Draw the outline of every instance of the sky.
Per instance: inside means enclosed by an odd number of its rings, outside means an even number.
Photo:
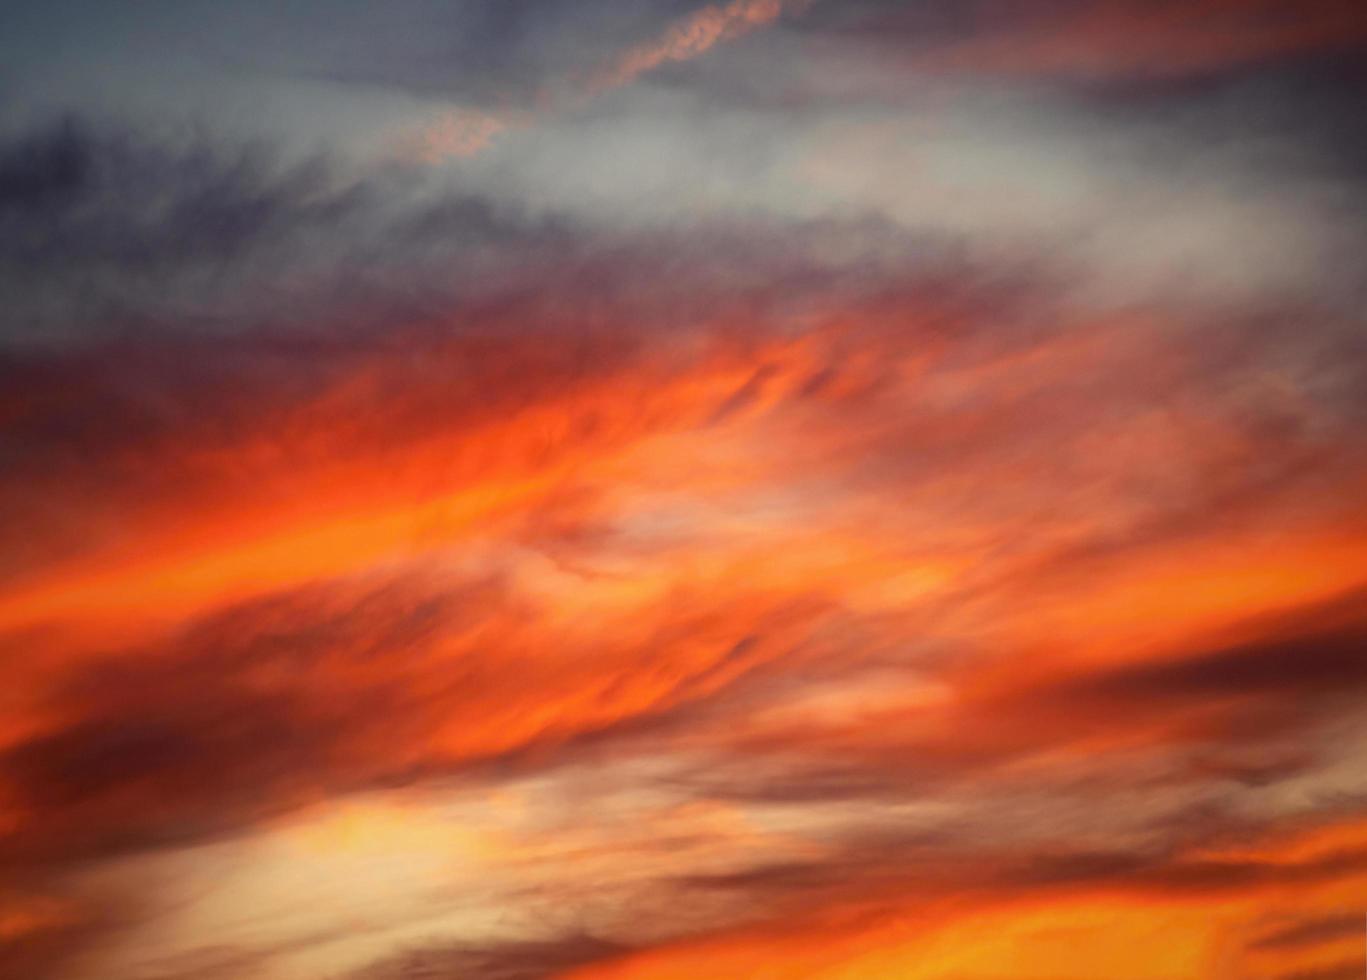
[[[9,0],[0,11],[0,979],[39,980],[1360,980],[1367,946],[1367,17],[1353,0],[138,0]]]

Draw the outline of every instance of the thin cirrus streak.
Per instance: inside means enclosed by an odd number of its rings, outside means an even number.
[[[3,115],[0,150],[0,701],[0,977],[4,980],[662,980],[666,978],[1276,980],[1361,976],[1367,881],[1367,364],[1361,340],[1362,78],[1340,5],[1237,4],[973,6],[837,3],[638,6],[417,4],[405,18],[339,6],[326,23],[250,4],[0,23],[0,49],[19,31],[45,56],[6,59],[33,92],[61,93],[66,73],[102,79],[101,96],[43,124]],[[410,110],[374,92],[543,92],[584,64],[604,66],[573,98],[617,86],[578,127],[580,103],[461,168],[377,167],[367,140]],[[221,43],[256,52],[266,68],[196,75]],[[630,80],[706,53],[708,72],[678,71],[667,98]],[[253,142],[234,129],[265,89],[280,96]],[[170,37],[190,46],[178,69],[147,55]],[[473,151],[499,132],[474,118]],[[128,47],[108,75],[107,36]],[[763,28],[766,44],[724,43]]]
[[[544,93],[538,101],[548,107],[540,112],[489,112],[468,108],[450,110],[425,128],[418,138],[407,141],[412,147],[412,156],[424,163],[435,164],[454,158],[471,157],[484,151],[503,133],[533,124],[546,113],[579,106],[607,92],[629,85],[640,77],[668,63],[688,61],[700,57],[719,44],[738,39],[776,21],[784,12],[799,12],[813,0],[733,0],[723,6],[709,5],[673,24],[659,37],[629,49],[590,73],[586,81],[565,91],[563,87]]]
[[[720,43],[739,38],[772,23],[787,11],[798,11],[811,4],[809,0],[733,0],[724,6],[708,6],[673,25],[659,38],[628,50],[594,75],[588,86],[589,93],[598,93],[627,85],[641,76],[667,63],[687,61],[701,56]]]

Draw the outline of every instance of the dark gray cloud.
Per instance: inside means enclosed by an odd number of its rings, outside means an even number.
[[[8,304],[0,338],[30,343],[169,324],[182,331],[233,332],[254,324],[337,318],[342,310],[394,313],[406,303],[414,307],[454,293],[500,266],[526,270],[565,250],[565,231],[477,196],[424,193],[399,172],[350,178],[322,157],[287,163],[267,145],[222,144],[201,135],[149,137],[69,118],[0,141],[0,275]]]
[[[634,320],[647,329],[679,328],[741,302],[800,310],[818,296],[829,304],[914,274],[921,282],[964,269],[964,260],[941,237],[912,234],[871,218],[793,220],[754,214],[737,221],[716,216],[681,229],[593,223],[551,201],[532,207],[503,190],[490,194],[397,164],[359,172],[323,155],[292,161],[273,142],[243,143],[195,134],[141,133],[72,116],[0,139],[0,280],[7,302],[0,338],[5,347],[78,344],[141,337],[177,344],[177,335],[273,334],[270,345],[288,345],[288,329],[308,337],[384,336],[411,321],[440,319],[450,327],[510,311],[536,329],[552,321]],[[35,373],[27,363],[10,374]],[[116,344],[104,356],[121,358]]]
[[[25,135],[0,148],[0,262],[12,300],[11,323],[22,318],[25,289],[40,285],[53,294],[87,293],[95,302],[131,279],[148,290],[174,288],[178,274],[197,272],[212,279],[299,230],[331,230],[355,216],[363,194],[357,186],[330,189],[320,169],[308,166],[275,172],[255,150],[224,158],[204,147],[176,150],[98,134],[70,118],[48,129]]]

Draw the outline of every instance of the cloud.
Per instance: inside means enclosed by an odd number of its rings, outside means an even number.
[[[734,0],[724,5],[709,5],[670,26],[658,39],[636,47],[621,55],[595,75],[589,86],[591,92],[600,92],[629,84],[638,77],[665,64],[692,60],[706,53],[717,44],[737,38],[775,22],[787,9],[798,9],[810,5],[810,0],[799,2],[779,0]]]
[[[356,209],[355,190],[326,190],[321,173],[305,168],[273,176],[249,150],[237,159],[217,160],[213,155],[192,149],[179,153],[96,135],[72,119],[49,131],[32,133],[0,151],[5,190],[0,206],[5,225],[0,259],[17,296],[24,296],[23,282],[37,278],[46,290],[92,291],[100,286],[118,288],[112,274],[135,279],[199,267],[210,272],[238,262],[300,228],[333,229]],[[51,278],[65,271],[64,282]]]
[[[207,138],[140,135],[71,117],[0,142],[0,271],[11,305],[4,338],[7,344],[72,340],[72,332],[174,323],[176,331],[230,332],[246,325],[336,317],[339,309],[374,310],[404,301],[420,310],[423,296],[448,295],[460,285],[455,264],[492,279],[497,265],[534,263],[544,246],[564,244],[563,231],[476,195],[424,197],[400,179],[374,174],[356,177],[321,156],[287,163],[264,145],[218,143]],[[445,272],[445,280],[427,272],[435,265]]]
[[[1236,5],[1216,0],[1155,9],[1145,3],[1121,0],[1087,4],[1066,0],[1051,0],[1020,11],[973,3],[951,14],[930,7],[873,1],[847,5],[829,5],[819,23],[836,37],[853,34],[863,46],[898,43],[902,60],[927,73],[946,71],[983,75],[1046,76],[1076,83],[1112,79],[1198,78],[1353,47],[1363,42],[1360,20],[1355,20],[1352,5],[1338,0],[1320,0],[1291,9],[1283,0],[1268,0]]]
[[[1358,677],[1361,658],[1357,655],[1367,641],[1363,623],[1351,623],[1345,627],[1280,639],[1266,640],[1168,663],[1146,663],[1083,683],[1077,693],[1107,699],[1130,699],[1143,702],[1207,701],[1218,697],[1296,693],[1301,696],[1341,691],[1367,681],[1367,677]],[[1359,604],[1363,597],[1355,591],[1343,602]]]
[[[1306,970],[1299,970],[1282,976],[1279,980],[1348,980],[1348,978],[1355,977],[1361,972],[1362,962],[1357,960],[1349,960],[1330,966],[1313,968]]]
[[[801,11],[811,4],[812,0],[732,0],[724,5],[708,5],[670,25],[660,36],[612,56],[584,80],[544,90],[537,100],[542,110],[496,113],[467,108],[448,110],[408,141],[406,152],[424,163],[435,164],[453,158],[473,156],[487,149],[497,137],[510,130],[536,125],[545,114],[579,107],[602,94],[631,85],[635,80],[664,65],[698,59],[719,44],[732,41],[775,22],[784,12]]]
[[[376,592],[314,588],[218,610],[164,645],[87,663],[79,673],[63,679],[49,706],[57,727],[8,747],[0,758],[0,781],[19,818],[3,845],[3,860],[10,865],[65,859],[210,836],[311,798],[319,791],[338,792],[381,776],[400,774],[408,763],[397,757],[382,765],[363,744],[379,735],[393,747],[408,737],[390,715],[423,696],[404,693],[402,662],[417,663],[438,629],[471,612],[463,604],[486,601],[474,595],[426,595],[395,585]],[[391,667],[383,684],[363,684],[329,694],[325,678],[361,673],[378,662]],[[205,781],[206,767],[217,774]]]
[[[397,954],[387,961],[366,967],[354,974],[355,980],[392,980],[459,975],[475,975],[493,980],[538,980],[561,975],[568,970],[598,961],[622,956],[628,950],[615,943],[587,934],[569,934],[547,941],[514,941],[483,947],[439,946]]]
[[[475,153],[445,168],[417,168],[207,132],[189,137],[89,114],[9,135],[0,147],[0,250],[11,332],[0,352],[0,743],[0,933],[25,977],[356,976],[742,975],[762,968],[809,975],[1001,976],[1030,961],[1045,975],[1134,978],[1133,948],[1161,950],[1167,975],[1209,975],[1222,948],[1254,977],[1330,963],[1344,896],[1363,879],[1363,780],[1364,370],[1351,275],[1359,237],[1354,136],[1301,118],[1323,101],[1323,77],[1289,80],[1332,19],[1272,32],[1223,5],[1140,17],[1130,4],[1013,14],[869,5],[738,3],[479,5],[394,18],[349,8],[336,17],[374,30],[318,46],[313,76],[373,45],[355,74],[455,99],[474,76],[468,112],[443,138]],[[1217,74],[1214,88],[1120,92],[1172,41],[1181,79]],[[875,30],[921,32],[909,63],[876,55]],[[536,104],[561,78],[611,97]],[[297,65],[297,21],[263,61]],[[907,92],[941,52],[946,89]],[[1092,73],[1081,39],[1118,60]],[[536,126],[500,131],[501,120],[546,111]]]
[[[1341,914],[1297,922],[1268,932],[1253,943],[1255,949],[1281,949],[1315,945],[1345,937],[1357,937],[1362,931],[1361,917],[1356,914]]]
[[[31,136],[27,140],[9,148],[0,166],[0,210],[7,212],[34,210],[65,206],[83,190],[90,178],[90,157],[73,123],[67,122],[51,133]]]

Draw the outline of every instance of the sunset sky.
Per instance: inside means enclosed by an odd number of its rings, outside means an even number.
[[[0,5],[0,979],[51,980],[1363,980],[1367,913],[1367,8],[1352,0],[11,0]]]

